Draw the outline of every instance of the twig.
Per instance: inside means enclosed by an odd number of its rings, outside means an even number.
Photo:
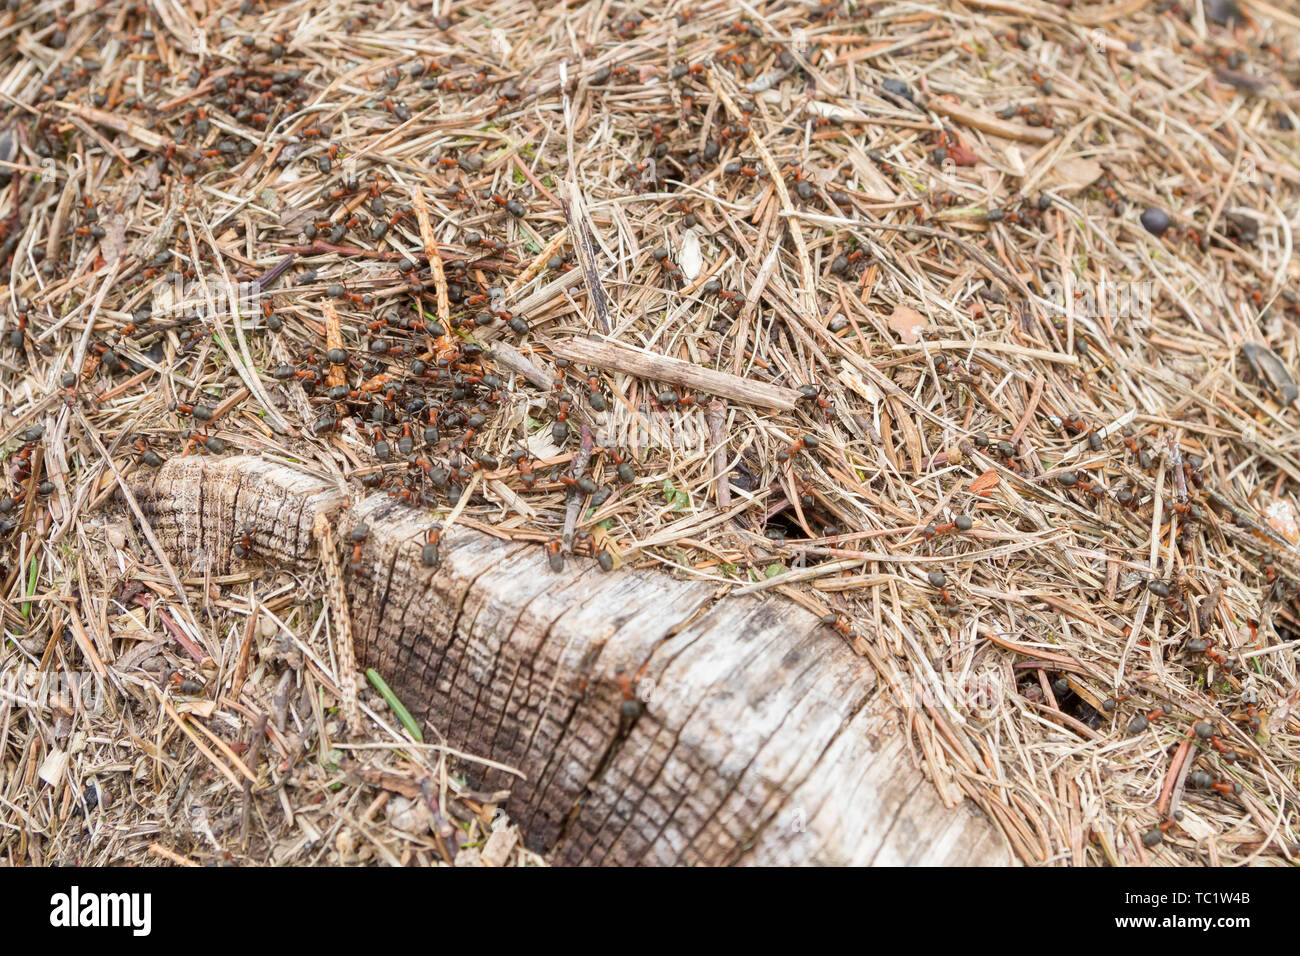
[[[571,339],[546,343],[554,355],[584,364],[626,373],[639,377],[697,390],[742,403],[791,411],[799,397],[798,391],[755,381],[728,373],[702,367],[685,361],[634,349],[624,345],[593,339]]]

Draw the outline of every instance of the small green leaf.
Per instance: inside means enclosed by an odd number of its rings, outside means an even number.
[[[393,713],[404,727],[417,742],[423,743],[423,738],[419,727],[411,715],[377,671],[372,668],[367,670],[366,674],[371,683],[384,699]]]
[[[29,601],[35,595],[39,569],[38,562],[38,556],[34,555],[31,560],[29,567],[28,581],[26,591],[26,597]],[[30,604],[25,600],[22,610],[22,616],[27,619],[29,612]]]
[[[666,502],[671,506],[674,512],[680,511],[690,503],[690,497],[687,492],[676,489],[669,479],[665,479],[663,487]]]

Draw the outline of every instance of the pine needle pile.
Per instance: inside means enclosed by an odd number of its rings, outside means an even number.
[[[339,670],[325,639],[324,578],[165,566],[118,493],[129,475],[180,455],[261,454],[428,510],[432,519],[538,543],[538,565],[655,566],[736,592],[774,591],[815,610],[874,666],[927,773],[947,801],[975,800],[1027,864],[1293,864],[1300,850],[1298,329],[1300,16],[1263,0],[1141,0],[1111,5],[998,0],[891,3],[283,3],[168,0],[151,4],[11,4],[0,14],[3,477],[0,524],[5,693],[0,705],[0,856],[6,862],[447,862],[538,863],[494,810],[502,797],[463,787],[446,750],[404,736],[377,687],[361,697],[369,744],[336,740]],[[104,690],[98,708],[76,694],[29,696],[40,675],[89,672]]]

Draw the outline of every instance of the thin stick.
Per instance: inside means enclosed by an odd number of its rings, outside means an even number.
[[[609,333],[610,326],[605,293],[600,277],[589,231],[580,210],[578,214],[573,213],[569,201],[560,201],[571,237],[575,237],[575,247],[579,255],[583,279],[586,285],[590,302],[595,314],[595,326],[603,333]],[[576,198],[580,196],[576,186],[570,185],[570,196]]]
[[[700,391],[746,404],[789,411],[793,410],[800,395],[798,391],[699,366],[685,361],[636,349],[616,343],[594,339],[572,339],[545,343],[556,356],[577,362]]]
[[[1040,144],[1049,143],[1058,136],[1052,130],[1040,127],[1031,127],[1001,119],[943,98],[935,96],[926,100],[923,105],[932,111],[956,121],[961,124],[1004,138]]]

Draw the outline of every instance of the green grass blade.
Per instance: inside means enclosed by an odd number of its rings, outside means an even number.
[[[417,742],[423,743],[423,738],[419,727],[409,712],[375,669],[367,669],[366,674],[371,683],[386,701],[390,709],[400,722]]]

